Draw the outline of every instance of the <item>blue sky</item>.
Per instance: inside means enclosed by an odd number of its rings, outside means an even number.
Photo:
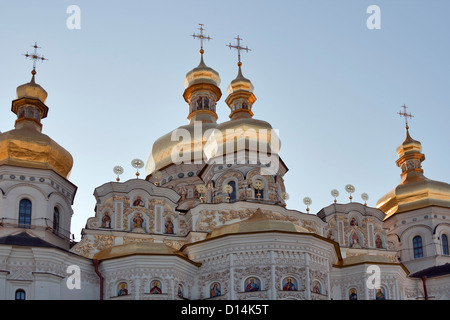
[[[199,43],[190,37],[201,22],[213,40],[205,43],[205,63],[220,73],[223,96],[218,105],[219,122],[228,120],[229,110],[225,103],[226,89],[237,73],[237,53],[226,47],[238,34],[252,51],[242,54],[244,76],[252,81],[257,100],[253,107],[255,118],[268,121],[279,133],[282,143],[280,156],[290,169],[284,179],[290,198],[287,207],[305,212],[304,196],[312,197],[311,214],[332,203],[331,188],[340,190],[339,203],[349,202],[344,186],[352,183],[356,188],[353,200],[361,202],[360,193],[369,194],[369,206],[375,206],[378,199],[400,182],[400,169],[395,166],[396,148],[405,138],[404,120],[397,114],[404,103],[414,116],[409,122],[411,136],[421,142],[426,158],[423,167],[426,177],[450,183],[448,120],[450,116],[450,66],[449,59],[450,4],[447,0],[424,1],[411,0],[273,1],[242,0],[238,1],[10,1],[2,0],[0,4],[0,37],[2,48],[0,55],[0,132],[13,129],[15,116],[10,110],[16,87],[30,80],[32,64],[22,56],[36,41],[41,48],[40,53],[50,60],[37,65],[37,82],[47,90],[49,114],[43,121],[43,131],[70,152],[75,157],[71,180],[78,188],[73,208],[72,231],[78,240],[88,217],[94,216],[95,201],[93,194],[95,188],[116,178],[111,169],[118,164],[125,168],[122,181],[136,177],[130,161],[138,157],[146,161],[154,141],[167,132],[187,123],[188,108],[182,97],[185,74],[199,63]],[[378,5],[381,13],[381,30],[369,30],[365,22],[371,15],[365,12],[370,5]],[[70,4],[80,6],[80,30],[67,29],[66,21],[70,15],[65,12]]]

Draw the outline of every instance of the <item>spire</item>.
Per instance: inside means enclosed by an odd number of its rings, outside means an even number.
[[[231,49],[236,49],[238,53],[238,73],[236,78],[232,81],[228,87],[228,91],[229,95],[225,101],[231,110],[230,118],[233,119],[249,118],[253,117],[252,106],[256,99],[255,95],[253,93],[254,88],[250,80],[246,79],[243,75],[242,71],[241,52],[243,50],[247,52],[251,50],[247,46],[242,48],[241,43],[242,38],[238,36],[234,39],[238,40],[236,45],[226,45]]]
[[[420,142],[415,140],[410,136],[408,123],[407,118],[413,118],[412,114],[405,111],[407,107],[403,104],[403,112],[398,112],[399,115],[405,118],[406,137],[402,144],[397,148],[397,151],[399,158],[396,163],[402,170],[402,183],[406,183],[410,180],[425,179],[422,168],[421,164],[425,159],[425,155],[421,153],[422,148]]]
[[[220,79],[219,75],[216,71],[205,64],[203,57],[204,52],[203,43],[204,40],[211,40],[212,38],[203,34],[204,29],[202,24],[200,24],[200,34],[191,34],[194,39],[198,38],[200,41],[200,51],[201,57],[199,65],[186,74],[185,83],[185,90],[183,96],[189,107],[189,112],[188,119],[191,123],[198,121],[212,123],[216,123],[218,117],[216,113],[216,105],[222,94],[219,87],[220,83]]]

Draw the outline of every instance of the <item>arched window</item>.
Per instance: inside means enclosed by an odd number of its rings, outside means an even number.
[[[264,189],[254,189],[255,198],[258,199],[264,199]]]
[[[445,255],[449,255],[449,250],[448,239],[447,235],[443,234],[441,238],[442,238],[442,246],[443,254]]]
[[[26,294],[24,290],[22,289],[18,289],[17,291],[16,289],[15,296],[15,300],[25,300],[26,298]]]
[[[53,217],[53,233],[58,234],[59,232],[59,225],[60,215],[59,211],[57,207],[54,208]]]
[[[30,228],[31,222],[31,213],[32,205],[30,200],[26,199],[22,199],[20,202],[19,207],[19,227],[22,228]]]
[[[413,245],[414,259],[423,257],[423,253],[422,238],[419,236],[415,236],[413,239]]]
[[[236,185],[235,181],[229,181],[228,183],[233,189],[233,190],[229,195],[230,199],[228,200],[232,201],[235,201],[236,199]]]

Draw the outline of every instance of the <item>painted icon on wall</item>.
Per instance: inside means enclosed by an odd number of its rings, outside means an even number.
[[[109,212],[105,212],[102,218],[102,222],[101,227],[104,228],[111,228],[111,218]]]
[[[133,202],[133,206],[138,207],[143,207],[145,206],[144,202],[140,196],[137,196],[135,200]]]
[[[292,277],[287,277],[283,279],[283,291],[297,291],[298,289],[298,284],[296,279]]]
[[[155,280],[151,282],[151,286],[150,293],[153,294],[160,294],[162,293],[162,289],[161,282],[159,280]]]
[[[219,282],[215,282],[211,284],[210,289],[210,295],[211,299],[213,297],[220,296],[221,294],[221,286]]]
[[[386,299],[385,295],[384,288],[380,287],[382,288],[380,288],[376,290],[376,295],[375,295],[376,300],[384,300]]]
[[[322,288],[320,282],[316,280],[316,281],[313,282],[312,292],[313,291],[315,293],[322,294]]]
[[[250,277],[245,280],[245,292],[261,291],[261,282],[258,278],[254,277]]]
[[[174,226],[171,218],[169,217],[168,217],[165,222],[165,233],[168,234],[174,234]]]
[[[357,300],[357,290],[354,288],[353,288],[349,290],[349,300]]]
[[[123,296],[128,294],[127,283],[125,282],[121,282],[118,287],[118,296]]]

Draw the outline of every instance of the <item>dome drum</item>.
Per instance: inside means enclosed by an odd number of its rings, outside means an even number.
[[[48,117],[47,116],[49,108],[40,100],[32,98],[20,98],[12,101],[11,111],[17,115],[16,126],[18,122],[26,119],[35,121],[42,128],[41,119]]]

